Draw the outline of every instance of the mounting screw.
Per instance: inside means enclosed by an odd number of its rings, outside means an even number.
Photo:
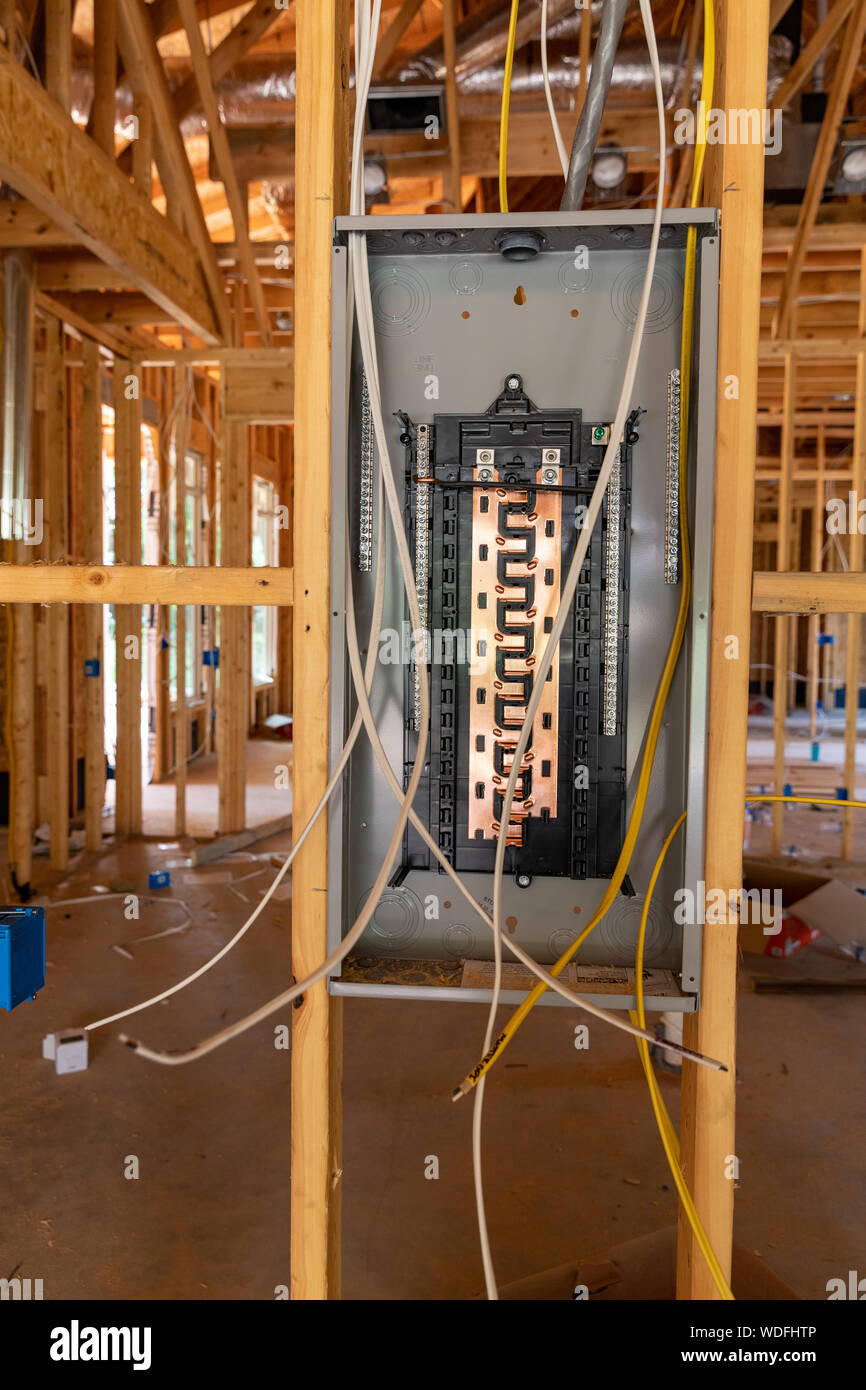
[[[527,889],[531,886],[532,880],[532,875],[524,872],[520,872],[515,875],[515,881],[517,886],[522,889]]]
[[[547,464],[557,464],[559,459],[559,454],[557,450],[549,449],[544,452],[544,459]]]
[[[493,475],[492,469],[485,467],[479,467],[477,475],[479,481],[492,481]]]
[[[548,467],[542,470],[542,478],[545,483],[555,483],[557,478],[557,469]]]
[[[517,390],[520,386],[520,379],[516,376],[512,376],[507,379],[506,386],[511,390]]]
[[[492,463],[493,455],[491,450],[479,450],[477,454],[477,463]]]

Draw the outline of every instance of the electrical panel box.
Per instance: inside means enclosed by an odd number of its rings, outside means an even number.
[[[619,896],[563,978],[603,1007],[632,1004],[634,953],[646,886],[662,839],[685,808],[686,830],[669,855],[651,903],[645,951],[647,1008],[694,1010],[700,975],[700,926],[678,920],[676,890],[702,880],[719,233],[714,210],[665,212],[643,345],[627,422],[566,625],[532,729],[508,823],[501,824],[502,796],[534,677],[609,440],[641,295],[653,218],[649,211],[569,214],[342,218],[335,223],[333,357],[331,727],[335,763],[356,709],[345,651],[344,585],[351,583],[361,643],[370,626],[375,565],[386,563],[385,607],[371,701],[391,766],[407,784],[421,731],[416,643],[423,640],[431,693],[428,747],[414,809],[474,897],[490,912],[497,836],[506,837],[503,928],[541,963],[553,964],[591,918],[617,862],[628,823],[649,717],[676,621],[681,589],[677,508],[687,504],[694,560],[693,597],[687,636],[667,706],[639,841]],[[329,984],[332,992],[468,1000],[487,999],[493,937],[410,825],[396,868],[362,939]],[[398,812],[363,732],[329,814],[329,944],[332,949],[352,925],[380,869]],[[357,334],[345,317],[349,235],[366,234],[389,466],[401,497],[424,628],[412,633],[392,533],[375,530],[375,471],[380,465]],[[686,498],[679,496],[680,362],[686,240],[690,224],[698,232]],[[518,1000],[530,985],[518,966],[505,974],[503,1001]]]
[[[0,909],[0,1008],[10,1011],[23,1001],[32,1000],[45,983],[45,913],[42,907],[11,907]]]

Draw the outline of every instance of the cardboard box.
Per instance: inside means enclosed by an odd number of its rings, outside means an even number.
[[[760,858],[745,857],[743,867],[744,888],[772,891],[780,890],[783,911],[780,919],[773,922],[772,927],[780,927],[779,931],[766,931],[766,923],[741,923],[739,931],[740,944],[745,951],[779,957],[790,955],[820,934],[827,936],[849,954],[855,954],[856,942],[866,946],[866,897],[828,875],[809,873],[792,868],[775,866]]]

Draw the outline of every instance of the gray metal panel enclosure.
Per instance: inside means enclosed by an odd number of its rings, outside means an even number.
[[[402,496],[406,462],[397,410],[424,424],[438,415],[484,413],[510,372],[521,375],[527,395],[543,410],[580,410],[587,421],[612,421],[622,383],[646,262],[653,215],[643,211],[569,214],[340,218],[336,224],[334,254],[331,709],[333,766],[345,739],[354,707],[345,648],[346,525],[350,529],[353,588],[361,646],[370,624],[373,577],[355,564],[360,458],[360,355],[345,318],[348,232],[367,234],[379,365],[391,467]],[[698,244],[688,484],[695,589],[687,636],[665,713],[641,834],[628,874],[637,896],[621,894],[579,953],[579,965],[631,967],[643,897],[660,844],[683,809],[689,814],[656,887],[647,930],[646,965],[674,972],[670,995],[647,997],[647,1008],[693,1010],[700,979],[700,927],[679,925],[674,919],[674,892],[703,878],[705,765],[710,605],[719,230],[714,210],[666,211],[648,318],[631,406],[644,408],[632,464],[626,743],[627,815],[631,809],[649,717],[676,620],[681,585],[664,583],[664,545],[668,376],[680,363],[686,230],[697,226]],[[388,888],[355,954],[367,958],[455,962],[493,958],[491,934],[444,874],[412,868],[399,887]],[[329,946],[332,950],[354,921],[382,863],[398,809],[362,733],[329,814]],[[521,945],[546,966],[554,962],[588,921],[607,887],[607,878],[538,877],[524,890],[506,878],[503,914]],[[379,660],[371,699],[382,739],[398,778],[404,767],[404,667]],[[335,975],[329,986],[334,992],[479,1000],[486,990],[352,982]],[[408,617],[391,530],[372,541],[386,550],[388,578],[382,628],[400,634]],[[503,255],[497,240],[505,229],[536,232],[541,249],[533,259],[512,262]],[[466,873],[467,887],[490,910],[490,874]],[[628,1008],[632,995],[584,992],[605,1007]]]

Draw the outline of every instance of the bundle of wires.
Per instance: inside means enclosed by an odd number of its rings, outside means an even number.
[[[388,853],[361,913],[341,943],[315,970],[251,1014],[181,1053],[159,1052],[121,1034],[122,1040],[141,1056],[165,1065],[181,1065],[203,1056],[270,1016],[331,972],[356,944],[373,914],[398,855],[404,827],[409,818],[465,898],[492,932],[493,922],[450,865],[411,806],[423,766],[426,740],[425,731],[407,789],[401,788],[384,752],[369,700],[378,646],[385,585],[385,545],[382,498],[386,499],[410,615],[416,628],[420,626],[420,613],[402,517],[389,458],[375,348],[365,235],[352,233],[348,309],[356,308],[362,357],[367,378],[380,465],[378,472],[379,518],[374,602],[366,668],[362,673],[350,582],[347,586],[347,644],[359,708],[324,794],[263,898],[232,939],[192,975],[144,1002],[87,1025],[89,1031],[139,1012],[187,987],[220,961],[237,945],[268,904],[340,781],[363,723],[383,773],[399,802],[398,816]],[[358,0],[356,24],[358,91],[353,149],[352,210],[363,210],[362,146],[364,111],[370,84],[381,1]],[[653,1035],[573,994],[510,939],[507,948],[545,984],[570,1002],[620,1030],[653,1041]],[[423,722],[426,728],[429,706],[426,664],[419,653]],[[682,1054],[713,1068],[721,1065],[683,1048]],[[600,508],[603,489],[600,479],[596,502]]]
[[[419,605],[403,521],[388,451],[377,362],[365,234],[350,235],[349,309],[356,311],[361,354],[368,385],[379,464],[378,474],[379,526],[373,612],[366,667],[363,671],[355,623],[351,579],[347,579],[347,647],[359,708],[324,795],[263,899],[231,941],[198,971],[151,1000],[88,1026],[92,1029],[148,1007],[192,983],[233,948],[265,908],[339,782],[363,723],[385,777],[400,805],[388,852],[362,911],[340,945],[312,972],[250,1015],[182,1053],[158,1052],[130,1039],[123,1039],[141,1055],[167,1065],[180,1065],[204,1055],[257,1024],[329,974],[358,941],[373,914],[396,861],[406,823],[410,820],[466,899],[494,934],[495,984],[485,1044],[487,1052],[501,986],[502,931],[501,900],[504,836],[498,841],[493,918],[481,908],[441,852],[411,806],[423,770],[428,732],[429,691],[423,651],[418,654],[422,713],[418,752],[406,789],[402,788],[383,748],[369,701],[380,631],[385,578],[384,497],[413,628],[421,628]],[[598,517],[625,426],[647,312],[661,222],[663,184],[660,180],[646,275],[623,387],[608,445],[579,542],[563,590],[562,601],[537,672],[535,705],[530,702],[512,770],[517,769],[528,739],[545,678],[567,619],[593,527]],[[382,0],[359,0],[356,9],[356,56],[357,94],[352,173],[352,210],[363,211],[362,142],[364,110],[370,83]],[[549,973],[508,938],[507,948],[540,979],[539,993],[547,987],[607,1023],[646,1042],[654,1041],[643,1025],[621,1019],[575,995],[556,979],[557,967]],[[483,1083],[476,1091],[473,1136],[478,1213],[488,1297],[497,1297],[484,1212],[480,1154]],[[664,115],[657,53],[648,0],[640,0],[656,79],[661,154],[664,158]],[[517,779],[510,777],[501,823],[506,826]],[[717,1069],[722,1065],[679,1046],[682,1055]]]
[[[591,920],[550,971],[558,977],[608,911],[619,892],[626,875],[641,828],[664,711],[686,633],[691,595],[691,562],[687,507],[682,505],[679,514],[682,579],[680,602],[675,628],[659,684],[646,737],[640,774],[624,843],[607,889]],[[687,234],[683,321],[681,347],[681,401],[679,467],[679,495],[686,498],[686,466],[688,450],[689,402],[697,240],[696,228],[690,225]],[[468,1093],[500,1055],[545,990],[538,984],[513,1014],[506,1027],[459,1086],[455,1095]],[[713,0],[705,0],[706,27],[702,100],[712,103],[714,55]],[[697,206],[706,145],[699,143],[696,153],[690,206]],[[656,201],[656,217],[660,222],[664,180],[660,178]],[[663,96],[659,74],[656,92],[659,109],[663,113]],[[660,130],[660,159],[663,168],[665,153],[664,132]],[[651,13],[641,5],[645,26],[652,25]],[[654,33],[647,36],[658,67]],[[635,330],[633,350],[643,329],[639,318]],[[508,798],[503,809],[503,821],[512,801]],[[528,737],[518,745],[518,754],[522,752]],[[589,515],[587,526],[591,529],[595,517]],[[520,759],[515,756],[512,773]]]

